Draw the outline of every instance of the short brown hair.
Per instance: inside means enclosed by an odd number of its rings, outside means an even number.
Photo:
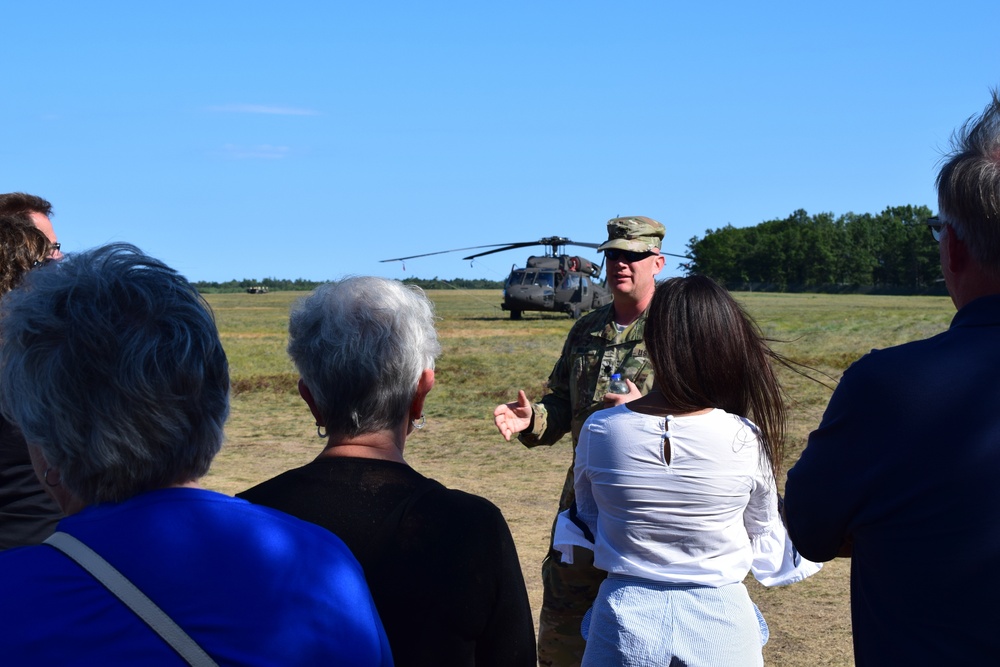
[[[0,194],[0,216],[13,216],[20,217],[26,220],[30,220],[29,214],[33,212],[39,213],[48,217],[52,214],[52,204],[41,197],[25,193],[15,192],[13,193]]]

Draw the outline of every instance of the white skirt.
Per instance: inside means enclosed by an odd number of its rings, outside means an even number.
[[[762,646],[764,639],[757,613],[743,583],[738,583],[716,588],[702,586],[669,584],[620,575],[611,575],[602,584],[592,610],[582,667],[761,667],[763,663]]]

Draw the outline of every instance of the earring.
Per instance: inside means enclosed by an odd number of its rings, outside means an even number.
[[[47,486],[51,487],[55,487],[59,486],[59,481],[53,483],[48,480],[48,476],[52,468],[47,468],[44,473],[43,478]]]
[[[411,420],[412,426],[417,430],[423,429],[426,424],[426,417],[422,414],[419,419],[419,423],[417,419]]]
[[[328,438],[328,433],[322,429],[326,428],[322,424],[317,423],[316,427],[317,431],[317,436],[320,438]]]

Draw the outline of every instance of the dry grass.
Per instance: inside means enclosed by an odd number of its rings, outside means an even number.
[[[561,315],[527,315],[522,322],[512,322],[497,308],[499,293],[487,291],[430,291],[440,318],[438,326],[444,351],[437,368],[437,384],[426,405],[427,427],[407,440],[406,458],[416,469],[448,485],[485,496],[499,506],[511,525],[536,616],[541,600],[539,565],[546,551],[551,524],[571,454],[568,437],[553,447],[531,450],[503,441],[492,426],[491,412],[496,403],[513,399],[521,387],[532,397],[540,396],[572,321]],[[295,391],[296,375],[284,352],[288,308],[298,293],[274,293],[263,295],[210,295],[233,371],[234,397],[226,444],[204,484],[225,493],[234,493],[313,458],[321,449],[312,419]],[[869,350],[923,337],[945,330],[954,312],[947,298],[742,293],[737,295],[770,337],[783,340],[774,347],[791,359],[838,377],[850,363]],[[771,625],[771,639],[764,652],[768,664],[784,666],[853,665],[849,607],[849,561],[835,561],[813,578],[788,588],[767,589],[748,579],[749,590]],[[831,391],[795,374],[783,372],[782,378],[789,396],[790,417],[785,462],[788,467],[798,458],[809,432],[818,424]]]

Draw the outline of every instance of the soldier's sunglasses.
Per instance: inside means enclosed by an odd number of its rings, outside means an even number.
[[[618,249],[609,249],[604,252],[606,257],[609,262],[622,261],[629,264],[639,262],[658,253],[649,252],[643,253]]]

